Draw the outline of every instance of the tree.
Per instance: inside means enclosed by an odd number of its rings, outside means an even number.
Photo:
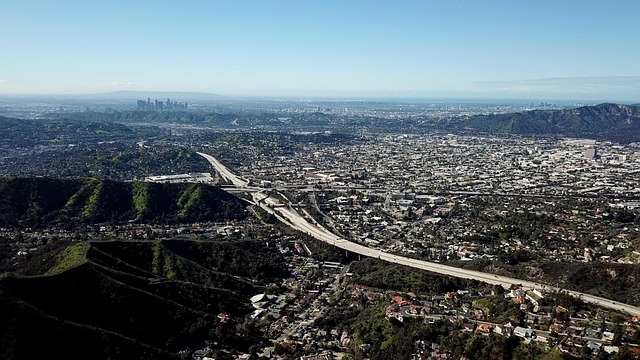
[[[618,351],[611,359],[614,360],[622,360],[637,359],[637,356],[629,349],[628,345],[625,345],[620,347]]]

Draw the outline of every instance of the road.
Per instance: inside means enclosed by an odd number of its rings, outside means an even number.
[[[249,181],[240,178],[234,174],[230,171],[214,157],[210,155],[201,152],[197,152],[197,154],[205,158],[215,169],[220,175],[224,179],[231,182],[235,186],[239,188],[243,188],[248,187]]]
[[[558,194],[536,193],[519,193],[496,191],[474,191],[452,190],[434,190],[427,193],[430,195],[437,196],[449,196],[453,195],[468,196],[496,196],[526,198],[541,198],[546,199],[550,198],[563,199],[587,199],[600,198],[604,197],[613,201],[633,201],[640,200],[635,196],[594,195],[586,194]],[[331,185],[325,189],[318,189],[315,185],[301,184],[295,185],[282,185],[274,187],[274,189],[284,191],[294,189],[307,192],[320,191],[352,190],[375,193],[400,192],[405,190],[402,188],[374,188],[365,186],[339,185]]]
[[[632,315],[640,316],[640,308],[626,304],[580,292],[563,289],[550,285],[476,271],[463,269],[432,262],[405,257],[370,248],[344,239],[332,233],[320,225],[311,224],[288,204],[282,204],[276,199],[261,191],[253,192],[253,199],[256,204],[270,213],[274,214],[282,222],[319,240],[332,244],[337,247],[354,253],[436,273],[449,276],[480,281],[509,288],[513,285],[520,286],[525,289],[544,289],[550,291],[562,291],[580,299],[585,302],[611,309],[628,313]],[[198,153],[209,161],[223,177],[227,178],[235,185],[239,187],[247,187],[248,182],[237,177],[210,155]]]
[[[283,206],[275,199],[263,193],[256,193],[253,200],[257,199],[260,206],[273,211],[288,221],[285,223],[322,241],[330,243],[339,248],[362,255],[449,276],[480,281],[509,288],[513,285],[520,286],[525,289],[544,289],[550,291],[562,291],[575,297],[579,298],[583,301],[630,314],[640,316],[640,308],[600,297],[574,291],[563,289],[553,286],[535,282],[454,267],[432,262],[424,261],[388,253],[380,250],[374,249],[343,239],[324,228],[310,223],[298,213],[289,206]]]

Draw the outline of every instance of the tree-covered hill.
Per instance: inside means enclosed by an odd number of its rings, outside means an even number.
[[[46,225],[64,225],[68,226],[97,223],[109,221],[116,223],[130,221],[158,223],[172,223],[243,219],[246,215],[242,201],[218,188],[201,184],[169,184],[138,182],[116,182],[108,180],[84,179],[68,180],[64,179],[0,177],[0,227],[34,227]]]
[[[528,260],[511,265],[496,261],[480,260],[468,262],[456,261],[452,265],[483,272],[512,277],[525,280],[555,285],[560,288],[569,289],[610,299],[635,306],[640,305],[640,285],[637,280],[640,276],[640,267],[635,264],[591,262],[587,263]]]
[[[89,139],[94,140],[107,141],[115,139],[135,139],[138,134],[130,127],[122,124],[111,122],[99,122],[90,120],[48,119],[19,119],[4,117],[0,117],[0,124],[4,130],[0,134],[0,145],[7,146],[29,147],[35,145],[50,145],[63,144],[70,141],[75,143],[84,141]]]
[[[77,243],[60,251],[39,256],[24,272],[38,275],[10,275],[0,280],[0,358],[7,359],[55,358],[76,359],[84,358],[101,359],[115,358],[122,359],[164,359],[177,358],[178,351],[199,345],[206,340],[219,341],[220,333],[215,331],[220,322],[216,316],[222,311],[234,319],[247,315],[252,309],[248,299],[253,295],[264,290],[260,287],[266,278],[286,276],[287,270],[283,259],[275,248],[270,248],[259,242],[246,240],[230,242],[164,241],[129,242],[124,241]],[[238,350],[246,352],[253,339],[238,339],[224,341]],[[197,250],[198,256],[187,256]],[[234,333],[223,336],[237,337]]]
[[[622,141],[640,141],[640,106],[605,103],[594,106],[587,106],[563,110],[536,110],[517,113],[472,116],[462,124],[465,128],[490,133],[541,134],[555,134],[579,136],[590,136]]]
[[[85,112],[61,114],[52,113],[46,114],[47,118],[66,121],[73,121],[103,123],[119,123],[123,124],[132,123],[171,123],[176,124],[180,123],[189,124],[203,123],[213,125],[228,125],[239,116],[235,114],[212,113],[179,111],[164,112],[156,111],[131,111],[103,112]]]

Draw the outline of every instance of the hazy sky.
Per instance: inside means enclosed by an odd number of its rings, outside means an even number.
[[[640,0],[538,0],[532,1],[452,0],[390,1],[310,0],[278,1],[206,0],[160,1],[126,0],[120,1],[0,0],[0,93],[75,93],[138,90],[194,91],[234,95],[406,96],[640,101]]]

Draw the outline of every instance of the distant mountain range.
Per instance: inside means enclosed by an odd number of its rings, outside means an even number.
[[[93,94],[78,95],[78,97],[106,99],[144,99],[148,98],[162,100],[169,98],[173,100],[180,100],[184,101],[195,100],[213,100],[224,99],[225,96],[216,94],[196,92],[159,91],[148,91],[125,90],[121,91]]]
[[[608,103],[562,110],[535,110],[517,113],[472,116],[462,123],[465,129],[497,134],[555,134],[579,136],[589,136],[621,141],[640,141],[640,106]]]
[[[140,100],[149,98],[153,99],[164,100],[168,99],[179,101],[205,101],[225,99],[229,97],[222,95],[209,93],[197,92],[163,91],[150,91],[128,90],[108,92],[101,93],[55,94],[0,94],[0,97],[8,98],[31,99],[49,99],[53,100],[57,99],[74,100]]]
[[[552,134],[566,136],[587,137],[610,140],[618,142],[631,142],[640,141],[640,104],[631,105],[607,103],[597,105],[557,110],[535,110],[520,112],[497,114],[476,115],[465,118],[452,118],[447,121],[433,121],[428,117],[420,119],[416,129],[421,131],[425,128],[442,131],[472,131],[493,134]],[[374,115],[344,117],[346,115],[317,112],[309,112],[294,114],[287,113],[287,123],[272,121],[276,111],[271,110],[260,113],[249,113],[238,111],[226,111],[222,113],[194,111],[142,112],[133,110],[122,111],[106,111],[44,113],[48,117],[58,119],[72,119],[80,121],[127,123],[131,122],[194,123],[222,124],[226,126],[233,121],[236,128],[238,124],[254,127],[267,127],[272,130],[289,131],[333,131],[337,133],[352,132],[364,126],[374,129],[378,128],[382,131],[412,131],[412,122],[408,120],[393,121]],[[233,102],[233,98],[212,94],[189,92],[165,92],[120,91],[109,93],[77,96],[74,101],[91,98],[106,100],[110,99],[117,103],[126,103],[129,109],[134,106],[135,100],[157,99],[163,101],[168,98],[174,101],[188,101],[223,99]],[[14,119],[0,118],[0,122],[5,122],[17,130],[21,124]]]

